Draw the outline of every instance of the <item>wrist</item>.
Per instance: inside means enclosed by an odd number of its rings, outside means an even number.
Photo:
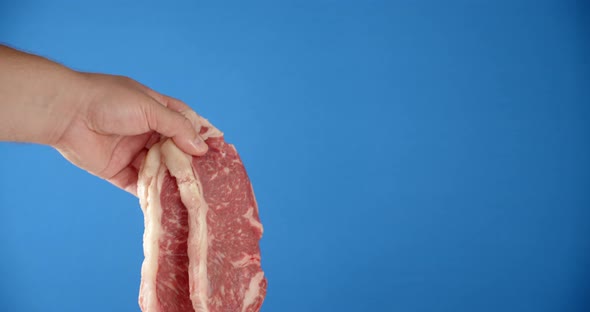
[[[52,145],[58,142],[60,137],[68,126],[79,113],[80,108],[78,104],[83,84],[83,75],[44,58],[22,52],[0,45],[0,140],[38,143]]]
[[[56,75],[57,81],[52,89],[52,93],[47,99],[47,114],[45,126],[39,136],[39,143],[55,147],[63,141],[62,140],[68,129],[72,127],[74,123],[83,119],[85,108],[85,95],[87,88],[86,78],[83,73],[78,72],[62,67]]]

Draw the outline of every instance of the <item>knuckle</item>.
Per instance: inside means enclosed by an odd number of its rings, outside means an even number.
[[[150,129],[155,130],[160,128],[160,125],[158,121],[158,117],[153,105],[146,105],[144,109],[144,113]]]
[[[122,75],[118,75],[117,78],[120,82],[121,83],[127,85],[133,85],[137,82],[135,80],[127,76]]]
[[[182,124],[183,130],[188,132],[192,134],[197,131],[194,128],[193,123],[189,119],[184,116],[182,118]]]

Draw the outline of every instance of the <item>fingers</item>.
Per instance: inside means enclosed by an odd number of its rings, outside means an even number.
[[[165,106],[175,111],[179,112],[188,119],[190,120],[193,126],[197,131],[200,135],[202,125],[199,117],[197,113],[192,110],[188,105],[181,101],[177,99],[167,96],[158,93],[152,90],[152,92],[157,94],[161,100],[157,100]]]
[[[192,111],[192,110],[188,105],[181,101],[172,97],[166,96],[148,88],[148,89],[144,91],[151,97],[163,105],[177,112]]]
[[[140,89],[149,96],[161,104],[175,111],[180,112],[192,110],[188,105],[181,101],[172,97],[161,94],[146,86],[138,82],[136,82]]]
[[[114,185],[136,196],[137,196],[137,185],[139,176],[139,172],[142,164],[146,157],[148,151],[145,147],[144,149],[140,151],[130,164],[131,165],[127,166],[113,176],[107,180]]]
[[[145,145],[145,148],[150,148],[156,143],[160,141],[161,137],[161,136],[159,133],[155,132],[153,132],[150,137],[147,141]]]
[[[199,156],[205,154],[208,148],[207,144],[203,140],[198,133],[199,129],[191,120],[179,112],[161,105],[155,101],[150,101],[148,105],[144,107],[144,113],[150,129],[172,138],[178,147],[186,153]]]
[[[166,96],[163,95],[165,101],[168,107],[174,110],[179,112],[188,111],[192,111],[192,110],[188,105],[181,101],[172,97]]]
[[[151,107],[152,116],[147,115],[150,128],[155,131],[173,139],[177,146],[187,153],[194,155],[202,155],[207,151],[208,147],[199,134],[201,127],[198,115],[186,104],[179,100],[159,93],[144,85],[137,83],[141,90],[158,103],[160,107]]]
[[[138,170],[131,166],[126,167],[111,178],[106,180],[114,185],[136,196],[137,196]]]

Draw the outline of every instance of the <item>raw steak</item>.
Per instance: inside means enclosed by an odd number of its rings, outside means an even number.
[[[253,191],[244,167],[235,148],[224,142],[222,133],[202,118],[195,115],[192,120],[202,126],[201,133],[209,147],[209,151],[202,157],[192,157],[179,150],[171,139],[164,138],[151,147],[140,171],[138,190],[145,223],[144,246],[145,259],[143,263],[139,302],[142,312],[258,312],[266,294],[267,281],[261,269],[259,243],[263,231]]]

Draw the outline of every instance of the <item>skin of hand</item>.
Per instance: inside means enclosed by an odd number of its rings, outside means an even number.
[[[161,94],[127,77],[77,72],[43,58],[22,52],[0,45],[0,140],[38,143],[52,146],[73,164],[135,195],[139,168],[151,143],[161,135],[173,138],[176,145],[186,153],[197,156],[206,153],[208,147],[199,135],[200,125],[194,118],[187,118],[192,111],[189,106],[178,100]]]

